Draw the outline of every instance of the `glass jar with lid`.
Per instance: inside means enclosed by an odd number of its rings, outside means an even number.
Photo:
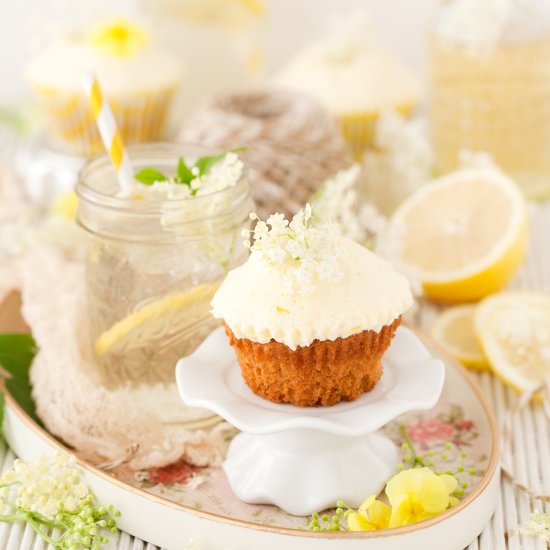
[[[76,190],[79,200],[77,222],[89,233],[86,268],[87,302],[91,346],[104,383],[112,387],[128,384],[173,382],[175,365],[178,359],[190,353],[215,326],[210,310],[210,300],[227,271],[245,261],[248,252],[242,245],[241,231],[249,225],[249,214],[253,208],[246,172],[239,161],[240,170],[226,186],[222,174],[218,178],[217,185],[211,192],[186,196],[147,189],[143,186],[130,197],[120,196],[116,175],[107,156],[88,162],[81,172]],[[128,152],[136,172],[147,166],[169,177],[175,176],[179,157],[195,159],[212,153],[199,148],[167,144],[149,144],[130,147]]]
[[[550,194],[550,2],[543,0],[448,0],[443,6],[430,44],[432,105],[431,110],[432,129],[438,167],[443,173],[452,170],[459,165],[461,150],[490,153],[496,163],[513,177],[529,198],[544,198]]]

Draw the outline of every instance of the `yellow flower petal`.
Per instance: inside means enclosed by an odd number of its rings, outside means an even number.
[[[408,500],[403,500],[400,505],[392,509],[392,512],[389,524],[389,528],[398,527],[411,524],[415,522],[413,510]]]
[[[372,496],[367,497],[360,506],[358,510],[359,513],[363,515],[368,516],[368,511],[374,501],[375,501],[376,497],[375,495],[370,495]]]
[[[371,531],[375,529],[375,528],[368,520],[365,516],[356,512],[350,512],[347,517],[347,525],[349,531]]]
[[[385,491],[390,504],[394,508],[399,506],[403,500],[419,493],[422,485],[422,472],[423,468],[419,469],[409,469],[401,471],[390,479],[387,483]]]
[[[149,36],[146,30],[139,26],[125,19],[115,19],[102,25],[95,27],[89,32],[88,39],[90,44],[95,47],[101,49],[110,55],[123,57],[132,55],[149,44]]]
[[[452,496],[450,497],[449,498],[449,507],[452,507],[458,504],[461,501],[457,498]]]
[[[392,516],[390,520],[390,526],[406,525],[426,519],[442,512],[448,508],[450,500],[450,494],[457,486],[456,480],[451,476],[438,476],[428,468],[404,470],[388,481],[386,488],[386,494],[392,507]]]
[[[392,510],[388,505],[372,497],[368,498],[363,505],[367,504],[365,511],[360,510],[361,513],[366,516],[372,525],[377,529],[383,529],[387,528],[390,520]]]
[[[457,480],[454,476],[448,475],[440,475],[439,478],[444,481],[447,487],[449,493],[451,493],[455,491],[458,485],[458,481]]]
[[[416,497],[417,500],[425,511],[432,514],[439,513],[447,509],[449,502],[449,492],[444,482],[434,475],[434,479],[425,479],[421,490]]]

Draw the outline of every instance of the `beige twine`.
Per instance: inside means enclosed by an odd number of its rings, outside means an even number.
[[[288,216],[296,213],[311,197],[323,182],[338,171],[351,165],[353,161],[351,154],[336,125],[327,112],[308,96],[281,90],[254,90],[218,95],[207,99],[187,120],[179,136],[182,142],[193,143],[219,149],[247,146],[247,150],[242,155],[249,169],[252,192],[259,216],[264,217],[274,212],[282,212]]]

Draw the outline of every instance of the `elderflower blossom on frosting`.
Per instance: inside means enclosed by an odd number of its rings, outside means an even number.
[[[250,249],[252,259],[263,261],[274,267],[286,270],[285,286],[282,291],[288,294],[297,293],[312,294],[316,288],[316,281],[336,280],[341,277],[341,273],[335,260],[333,251],[334,243],[332,237],[337,233],[329,226],[312,226],[312,207],[308,204],[295,215],[290,222],[281,214],[273,214],[265,221],[260,220],[253,213],[250,218],[258,220],[253,231],[243,230],[243,234],[246,238],[244,245]]]

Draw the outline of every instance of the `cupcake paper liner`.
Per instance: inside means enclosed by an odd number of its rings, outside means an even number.
[[[383,374],[381,358],[388,347],[401,321],[400,316],[390,325],[386,325],[379,331],[363,331],[348,337],[334,340],[316,340],[309,345],[292,350],[287,346],[273,340],[267,343],[259,343],[246,339],[238,339],[226,324],[226,331],[235,350],[244,380],[254,393],[264,398],[277,403],[287,403],[299,406],[330,406],[342,401],[350,401],[373,389]]]
[[[87,157],[103,152],[103,145],[87,99],[84,95],[79,95],[34,88],[48,116],[49,133],[55,145],[64,152]],[[125,143],[156,141],[162,138],[164,131],[169,107],[176,88],[171,87],[149,93],[141,93],[122,98],[109,97],[108,100]]]

